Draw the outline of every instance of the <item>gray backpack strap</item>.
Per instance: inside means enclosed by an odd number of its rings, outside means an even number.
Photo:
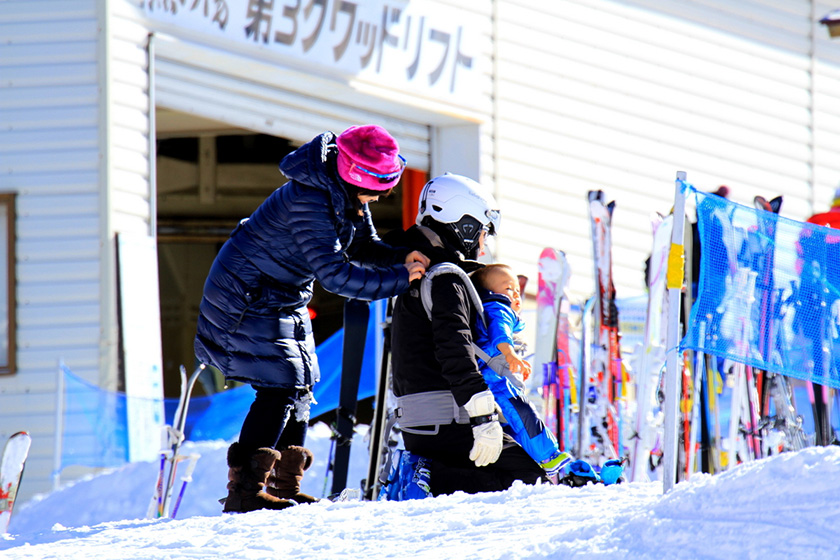
[[[420,289],[420,295],[423,306],[429,319],[431,320],[433,303],[431,293],[432,281],[435,277],[445,274],[454,274],[459,277],[465,286],[472,302],[476,306],[478,318],[486,325],[486,319],[484,313],[483,304],[480,297],[471,280],[464,270],[452,263],[440,263],[430,268],[421,280]],[[504,375],[501,371],[507,366],[503,356],[500,364],[498,360],[493,360],[485,351],[473,342],[472,347],[475,355],[487,364],[500,375]]]
[[[431,294],[432,282],[433,279],[443,274],[454,274],[459,277],[465,286],[470,297],[477,310],[482,322],[485,322],[483,306],[481,299],[471,280],[464,270],[452,263],[440,263],[429,268],[420,283],[420,295],[423,306],[429,319],[431,320],[433,303]]]
[[[474,354],[479,358],[492,367],[493,358],[490,357],[484,350],[474,343],[472,343]],[[502,355],[502,360],[504,363],[504,358]],[[495,372],[497,368],[493,368]]]
[[[523,379],[511,372],[503,354],[498,354],[488,360],[482,357],[488,367],[498,375],[507,378],[514,387],[519,390],[525,390],[525,385]]]

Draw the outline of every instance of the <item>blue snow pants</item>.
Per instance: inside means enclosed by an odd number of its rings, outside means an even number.
[[[488,367],[483,367],[482,374],[504,416],[503,428],[537,463],[542,464],[546,463],[557,456],[559,452],[559,447],[555,436],[544,424],[533,405],[524,396],[507,378],[499,375]]]

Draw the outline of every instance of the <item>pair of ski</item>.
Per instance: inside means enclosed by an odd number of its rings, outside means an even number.
[[[594,338],[592,348],[592,360],[586,363],[592,366],[582,378],[581,399],[581,425],[585,428],[591,425],[590,432],[592,437],[587,451],[581,447],[579,457],[588,457],[591,462],[601,464],[606,460],[623,458],[625,454],[624,446],[625,382],[619,341],[619,321],[612,267],[612,217],[615,206],[615,201],[607,203],[604,192],[599,190],[588,192],[589,210],[592,232],[595,285],[594,308]],[[586,401],[582,401],[585,393]]]
[[[163,445],[160,455],[160,468],[153,495],[147,513],[147,518],[175,518],[182,501],[187,485],[192,479],[192,475],[200,455],[196,453],[188,455],[180,455],[180,449],[185,437],[185,430],[190,398],[196,382],[205,368],[205,364],[200,364],[188,378],[185,366],[180,366],[181,387],[178,405],[171,426],[167,425],[163,427],[162,434]],[[181,485],[173,507],[172,502],[172,496],[176,482],[178,466],[185,461],[187,465],[181,480]]]
[[[759,420],[756,429],[761,435],[763,446],[762,455],[768,455],[790,450],[798,450],[805,447],[806,441],[802,427],[802,420],[796,411],[791,384],[787,377],[770,371],[757,371],[755,379]],[[758,229],[771,245],[765,252],[763,266],[763,274],[759,275],[760,299],[759,351],[768,363],[782,363],[778,350],[781,324],[782,290],[776,290],[774,284],[775,249],[777,217],[780,211],[783,199],[780,195],[769,201],[760,196],[756,196],[754,202],[756,209],[763,211],[758,217]],[[771,402],[775,413],[771,416]]]
[[[572,427],[579,410],[575,379],[575,369],[572,362],[570,344],[569,303],[566,291],[571,272],[565,253],[557,249],[545,248],[541,253],[538,264],[537,317],[535,355],[536,368],[542,363],[543,377],[540,397],[545,425],[555,434],[561,451],[571,450],[577,438]]]
[[[342,371],[339,396],[339,405],[336,413],[327,472],[324,481],[324,494],[332,472],[330,499],[336,501],[355,499],[357,490],[347,487],[351,445],[356,423],[357,400],[370,315],[369,302],[358,300],[346,300],[344,307],[344,333],[342,357]],[[380,325],[383,330],[383,345],[374,404],[373,418],[368,432],[368,446],[369,458],[367,476],[362,482],[359,498],[365,500],[377,500],[384,475],[383,471],[390,449],[392,424],[389,420],[387,401],[390,388],[390,330],[393,299],[387,301],[385,315]]]
[[[734,364],[733,369],[734,383],[731,406],[729,435],[730,447],[729,466],[734,465],[739,459],[748,460],[785,451],[802,449],[805,445],[801,418],[797,415],[790,382],[785,376],[771,371],[758,370],[743,364]],[[758,292],[759,324],[758,353],[766,363],[783,364],[779,354],[782,316],[781,311],[783,290],[775,290],[774,267],[777,217],[782,203],[782,196],[769,201],[757,195],[753,203],[758,211],[756,230],[762,241],[763,255],[756,271],[749,271],[749,280],[745,281],[747,269],[737,266],[737,261],[731,258],[732,265],[737,267],[736,283],[744,285],[737,290],[751,299],[752,291]],[[740,350],[744,354],[753,350],[743,346]],[[771,403],[774,413],[771,417]]]
[[[0,535],[5,534],[8,528],[23,474],[31,443],[31,436],[26,432],[22,431],[14,434],[6,441],[0,461]]]
[[[603,191],[591,191],[587,194],[592,230],[595,294],[584,307],[579,371],[580,379],[576,382],[569,344],[571,336],[568,315],[569,303],[565,292],[571,272],[563,251],[550,248],[543,249],[539,261],[539,277],[537,301],[537,340],[536,361],[544,367],[542,393],[543,412],[546,424],[554,431],[562,450],[573,449],[577,457],[586,459],[596,465],[623,456],[625,398],[625,379],[619,343],[619,327],[611,260],[611,223],[615,202],[606,203]],[[590,327],[590,314],[594,319],[594,325]]]

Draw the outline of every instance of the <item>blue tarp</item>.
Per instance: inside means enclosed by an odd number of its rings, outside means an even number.
[[[127,396],[123,393],[104,390],[78,377],[62,364],[61,367],[64,377],[65,407],[64,411],[62,441],[62,466],[75,465],[94,467],[115,467],[124,464],[128,459],[128,438],[126,420]]]
[[[230,440],[236,437],[254,397],[254,390],[249,386],[242,386],[213,395],[192,398],[186,428],[187,438],[194,441],[218,439]],[[315,404],[311,407],[311,417],[315,418],[338,407],[340,389],[343,334],[342,328],[316,348],[322,380],[314,387]],[[377,348],[381,346],[382,332],[379,324],[384,316],[385,300],[371,303],[371,310],[358,395],[359,400],[371,397],[375,394],[376,380],[379,367],[377,360]],[[177,399],[165,399],[167,422],[171,424],[171,420],[177,407]]]
[[[62,441],[62,466],[79,465],[94,467],[114,467],[126,463],[128,455],[128,438],[126,422],[127,397],[124,393],[105,390],[83,380],[62,364],[65,383],[66,407],[64,414]],[[254,390],[246,385],[207,396],[191,398],[185,430],[186,438],[193,441],[236,438],[254,397]],[[317,351],[322,380],[313,388],[317,404],[312,405],[310,417],[314,418],[337,408],[340,390],[343,335],[343,328],[318,346]],[[376,381],[379,368],[378,358],[383,336],[380,324],[384,317],[385,301],[372,302],[358,396],[359,400],[371,397],[375,394]],[[164,399],[166,422],[171,425],[178,403],[178,399]]]

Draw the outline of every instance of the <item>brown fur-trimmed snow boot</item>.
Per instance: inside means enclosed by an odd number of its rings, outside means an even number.
[[[300,492],[301,483],[304,473],[311,465],[313,461],[313,455],[310,450],[299,446],[291,446],[280,451],[280,459],[275,463],[272,475],[268,481],[268,487],[266,491],[277,498],[293,500],[298,503],[311,503],[319,501],[316,497]]]
[[[229,481],[227,486],[229,493],[224,502],[224,513],[241,513],[264,509],[280,510],[296,504],[286,499],[281,499],[266,492],[266,484],[274,466],[281,456],[279,452],[270,448],[260,448],[251,454],[244,450],[238,442],[234,442],[228,449],[227,458],[229,469],[228,475]]]

